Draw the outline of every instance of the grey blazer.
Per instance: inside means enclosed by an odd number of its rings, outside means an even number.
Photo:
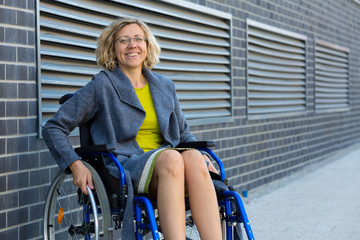
[[[155,150],[145,153],[136,142],[136,135],[146,115],[139,101],[131,82],[125,74],[117,67],[114,71],[104,70],[95,75],[87,85],[77,91],[72,98],[62,105],[56,114],[46,124],[42,131],[44,139],[53,157],[64,172],[69,172],[68,166],[79,158],[68,140],[68,136],[72,130],[83,123],[92,121],[90,133],[95,144],[115,144],[117,150],[113,152],[124,168],[130,172],[134,186],[136,186],[148,158]],[[189,132],[189,128],[183,113],[180,108],[173,81],[159,74],[143,69],[143,73],[148,81],[164,143],[161,147],[176,147],[180,142],[195,141],[195,137]],[[118,168],[110,161],[105,163],[112,176],[119,177]]]

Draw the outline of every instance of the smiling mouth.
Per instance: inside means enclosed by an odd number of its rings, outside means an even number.
[[[129,54],[124,54],[131,57],[137,56],[140,54],[138,53],[127,53]]]

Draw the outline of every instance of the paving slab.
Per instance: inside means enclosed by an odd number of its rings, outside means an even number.
[[[314,239],[339,240],[360,240],[360,143],[333,155],[328,160],[324,160],[320,166],[311,167],[295,177],[293,176],[278,183],[273,186],[267,186],[260,190],[248,193],[248,199],[244,199],[246,209],[256,240],[310,240]]]

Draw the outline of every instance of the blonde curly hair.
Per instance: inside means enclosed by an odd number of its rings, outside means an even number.
[[[131,24],[137,24],[141,27],[144,32],[147,44],[147,55],[143,63],[143,68],[149,69],[151,70],[159,61],[159,57],[161,49],[155,38],[151,32],[148,26],[142,21],[138,19],[132,18],[123,18],[117,20],[113,22],[107,27],[103,31],[98,39],[96,52],[95,50],[97,63],[106,69],[111,71],[115,70],[117,63],[116,56],[114,50],[115,39],[118,32],[125,26]]]

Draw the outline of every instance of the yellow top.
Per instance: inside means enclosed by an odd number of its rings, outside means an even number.
[[[136,136],[136,140],[140,147],[146,152],[160,147],[163,142],[163,138],[160,130],[153,102],[149,86],[147,83],[144,88],[135,88],[135,91],[146,114],[145,118]]]

